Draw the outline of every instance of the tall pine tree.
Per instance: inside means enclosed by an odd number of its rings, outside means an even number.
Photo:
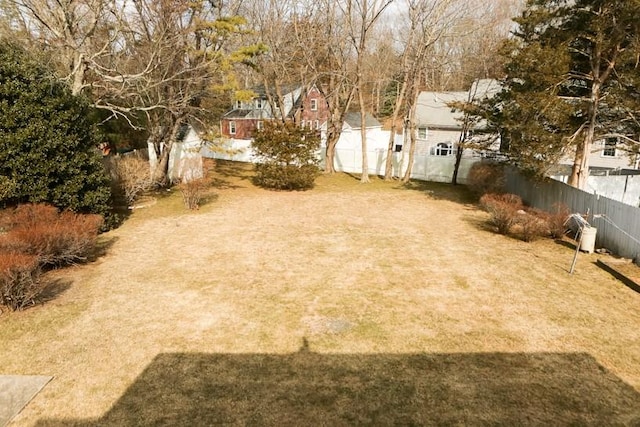
[[[588,159],[596,141],[604,135],[618,135],[632,147],[638,138],[640,102],[637,88],[639,68],[640,42],[640,0],[529,0],[523,14],[515,20],[518,25],[513,38],[504,44],[502,52],[506,60],[504,90],[486,104],[482,110],[494,127],[499,129],[511,156],[520,167],[541,174],[564,156],[573,156],[573,163],[569,184],[580,188],[584,187],[588,173]]]

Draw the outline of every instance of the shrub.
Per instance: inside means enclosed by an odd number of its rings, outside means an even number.
[[[208,186],[208,182],[203,178],[195,179],[184,182],[179,185],[179,188],[182,194],[184,204],[187,209],[194,210],[199,208],[205,192]]]
[[[48,203],[63,209],[107,215],[110,207],[110,189],[108,179],[96,148],[100,140],[89,103],[79,96],[73,96],[67,87],[53,77],[51,72],[24,50],[6,40],[0,40],[0,182],[0,205],[16,205],[22,203]]]
[[[480,205],[491,215],[490,223],[497,228],[498,233],[505,235],[509,233],[512,227],[517,221],[518,211],[523,209],[522,200],[517,195],[509,194],[486,194],[480,198]]]
[[[42,293],[45,288],[44,284],[40,279],[40,267],[36,256],[12,253],[0,253],[0,305],[7,307],[12,310],[20,310],[30,305],[35,304],[37,297]]]
[[[567,230],[566,222],[570,214],[569,208],[565,205],[561,203],[555,203],[553,206],[553,211],[547,214],[547,219],[549,231],[550,236],[555,239],[562,238],[565,234]]]
[[[320,145],[320,138],[318,132],[312,129],[299,127],[294,123],[273,122],[265,124],[264,128],[256,133],[252,145],[260,161],[256,166],[256,174],[254,181],[257,185],[268,188],[280,190],[303,190],[312,188],[319,173],[319,159],[317,155]]]
[[[481,163],[475,163],[470,169],[468,177],[468,187],[478,196],[489,193],[499,194],[504,192],[505,180],[504,166],[497,163],[479,162]]]
[[[40,266],[46,266],[51,267],[71,264],[86,260],[95,247],[99,230],[102,223],[102,216],[78,214],[67,211],[60,213],[54,207],[43,205],[23,205],[13,211],[7,220],[10,225],[9,231],[0,236],[0,251],[23,254],[36,257]]]
[[[302,190],[312,188],[320,170],[314,165],[304,165],[299,167],[292,165],[279,165],[271,163],[256,164],[256,175],[255,180],[261,186],[281,190]]]
[[[531,242],[541,237],[549,235],[549,227],[547,217],[547,213],[536,209],[528,209],[525,211],[520,210],[517,213],[516,221],[520,228],[522,241]]]
[[[129,205],[134,203],[140,195],[151,190],[154,186],[153,180],[151,174],[149,162],[140,158],[132,156],[126,156],[122,157],[114,157],[110,160],[111,164],[112,178],[117,188],[124,196],[126,201]]]

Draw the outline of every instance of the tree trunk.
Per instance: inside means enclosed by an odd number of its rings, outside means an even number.
[[[340,135],[333,132],[328,132],[327,135],[326,147],[325,158],[325,173],[332,174],[336,172],[335,167],[335,151],[339,136]]]
[[[411,172],[413,172],[413,160],[415,156],[416,150],[416,129],[415,124],[412,118],[409,123],[409,139],[411,145],[409,147],[409,160],[407,164],[407,170],[404,172],[404,176],[402,178],[402,182],[405,184],[411,180]]]
[[[72,72],[73,77],[72,88],[71,86],[72,95],[77,96],[79,95],[84,87],[86,71],[87,71],[87,65],[84,59],[84,57],[81,53],[77,53],[74,58],[74,62],[73,66],[74,68]]]
[[[458,179],[459,169],[464,149],[463,142],[462,143],[463,138],[461,138],[461,140],[458,145],[456,149],[456,156],[453,173],[452,178],[452,182],[453,186],[458,184],[457,179]]]
[[[576,150],[572,167],[571,174],[568,180],[568,185],[578,188],[580,188],[580,183],[583,179],[582,176],[586,173],[585,166],[586,159],[584,147],[585,149],[584,141],[582,141],[576,146]]]
[[[366,108],[364,104],[364,97],[361,89],[358,89],[358,95],[360,106],[361,130],[362,163],[362,170],[360,182],[363,183],[369,183],[370,181],[368,171],[368,164],[367,141],[366,112]]]
[[[591,96],[588,116],[589,124],[585,132],[584,140],[577,146],[571,174],[569,179],[568,184],[582,190],[585,189],[589,173],[589,158],[595,135],[595,130],[600,98],[600,91],[601,85],[599,81],[594,81],[591,91]]]
[[[394,152],[395,138],[395,133],[397,126],[396,122],[404,101],[404,97],[407,89],[407,73],[405,72],[403,80],[396,99],[392,116],[391,131],[387,153],[387,156],[385,166],[385,174],[384,179],[388,180],[392,179],[392,157]]]
[[[169,168],[170,156],[173,145],[175,142],[181,126],[182,124],[182,119],[175,119],[175,121],[171,128],[171,131],[168,135],[165,133],[163,138],[158,141],[161,150],[160,157],[152,173],[153,181],[155,184],[161,187],[167,187],[172,184],[169,174]]]

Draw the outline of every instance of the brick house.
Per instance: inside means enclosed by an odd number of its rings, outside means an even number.
[[[223,115],[221,121],[221,132],[224,137],[235,139],[248,140],[252,139],[255,130],[260,129],[265,121],[275,120],[280,114],[275,115],[263,88],[253,90],[257,94],[251,101],[236,101],[233,109]],[[316,86],[306,89],[302,87],[297,87],[289,90],[283,95],[284,115],[288,120],[292,120],[301,126],[316,129],[320,129],[329,116],[328,106],[325,99]]]

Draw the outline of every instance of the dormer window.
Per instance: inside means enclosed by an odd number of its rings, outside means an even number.
[[[235,108],[238,109],[242,109],[242,101],[238,100],[236,102]]]
[[[263,109],[263,100],[261,99],[256,99],[255,104],[257,109]]]

